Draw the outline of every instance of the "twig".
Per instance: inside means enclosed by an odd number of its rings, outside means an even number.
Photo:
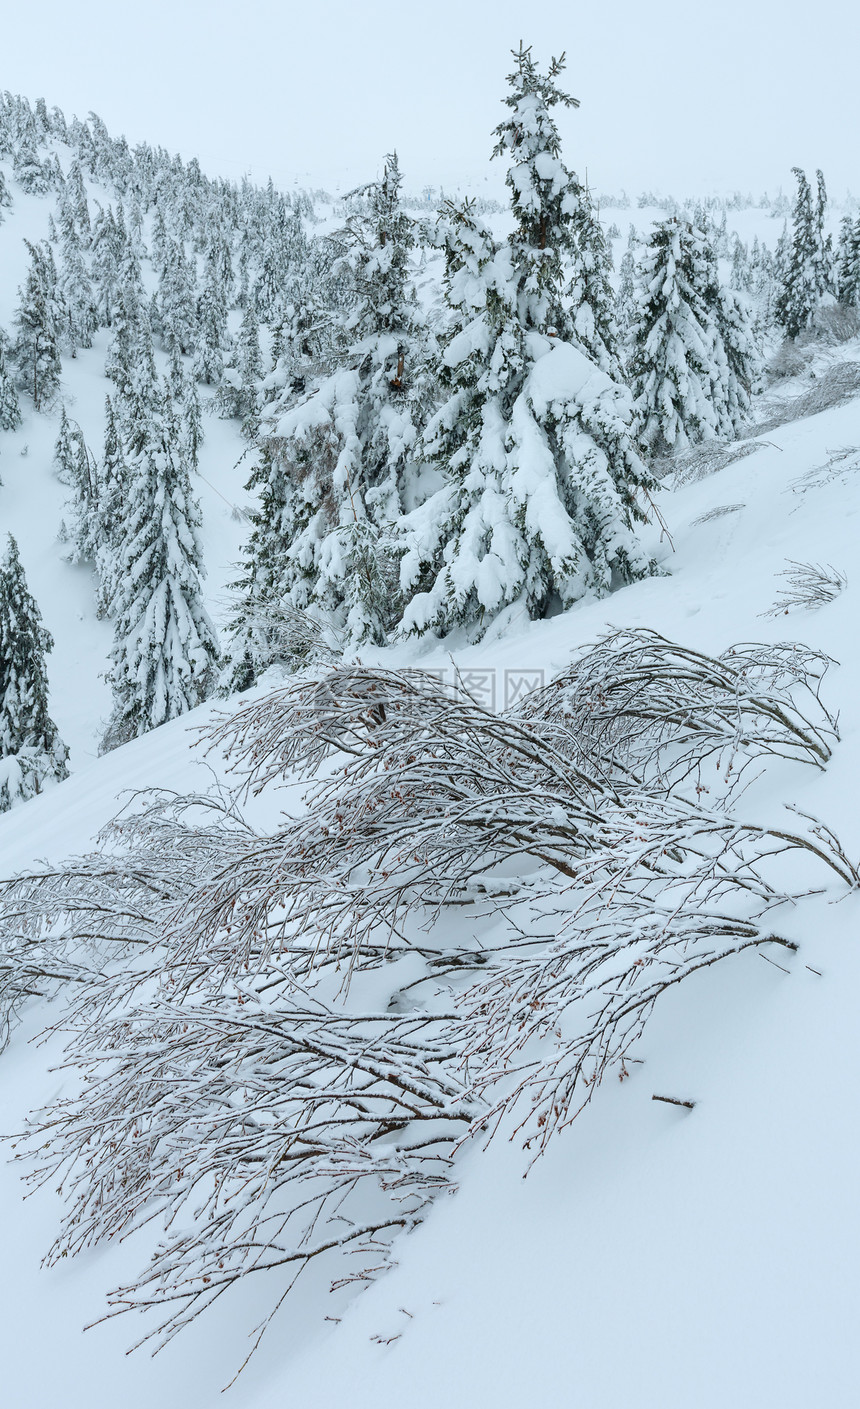
[[[791,971],[780,965],[766,955],[760,950],[758,952],[760,957],[773,966],[781,970],[782,972],[790,975]]]

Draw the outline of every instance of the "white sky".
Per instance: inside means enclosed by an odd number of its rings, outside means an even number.
[[[513,47],[523,38],[541,62],[565,49],[568,57],[567,85],[583,106],[562,119],[567,163],[599,190],[656,188],[682,195],[716,189],[793,187],[790,166],[823,167],[833,195],[860,190],[860,85],[857,68],[860,8],[849,0],[722,0],[604,0],[587,6],[572,0],[544,0],[538,5],[498,0],[206,0],[149,0],[145,6],[116,0],[40,0],[36,6],[4,6],[0,84],[82,116],[97,110],[114,132],[199,157],[206,171],[237,178],[247,169],[260,179],[355,183],[374,176],[384,152],[396,146],[409,187],[489,177],[492,186],[500,179],[488,162]]]

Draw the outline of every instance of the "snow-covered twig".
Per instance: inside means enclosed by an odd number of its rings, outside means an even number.
[[[777,617],[788,613],[794,609],[815,610],[835,600],[847,586],[847,576],[829,564],[825,565],[789,560],[789,565],[780,575],[788,582],[788,587],[780,590],[775,604],[760,615],[768,617]]]

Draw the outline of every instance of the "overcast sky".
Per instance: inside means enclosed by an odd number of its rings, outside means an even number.
[[[374,176],[384,152],[396,146],[409,187],[499,176],[487,165],[513,47],[523,38],[541,62],[565,50],[568,87],[583,106],[561,119],[567,163],[599,190],[656,188],[681,194],[719,189],[792,187],[791,166],[823,167],[832,193],[860,192],[860,86],[856,65],[860,24],[852,0],[716,0],[604,0],[587,6],[572,0],[354,0],[149,0],[144,7],[113,0],[40,0],[36,6],[4,6],[0,85],[83,116],[95,109],[113,132],[197,156],[211,174],[306,181],[355,183]]]

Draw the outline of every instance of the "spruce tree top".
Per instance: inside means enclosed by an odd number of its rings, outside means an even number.
[[[689,222],[674,216],[656,224],[638,266],[638,323],[630,363],[643,443],[660,454],[718,434],[718,409],[715,403],[714,382],[719,380],[714,358],[716,343],[715,319],[719,293],[716,259],[704,233]]]
[[[558,325],[556,331],[565,338],[568,332],[560,303],[565,277],[565,256],[569,259],[576,249],[574,224],[580,212],[582,191],[577,179],[562,163],[560,137],[551,110],[555,107],[579,107],[579,102],[560,88],[556,81],[566,65],[564,55],[551,61],[547,74],[540,73],[528,47],[514,51],[515,69],[507,78],[512,90],[504,100],[511,113],[495,130],[496,143],[492,155],[507,158],[509,163],[505,181],[510,191],[516,230],[512,238],[514,263],[526,272],[520,292],[524,304],[518,311],[523,324],[544,330],[549,322]]]
[[[402,177],[395,152],[386,156],[382,177],[352,192],[350,198],[358,203],[345,226],[334,238],[342,250],[332,270],[339,277],[347,276],[355,303],[347,322],[347,331],[358,339],[401,330],[412,322],[414,298],[408,290],[409,252],[415,243],[414,223],[400,205]]]
[[[508,243],[512,268],[518,283],[516,317],[525,329],[534,328],[572,343],[615,380],[622,379],[615,314],[615,296],[610,282],[611,254],[587,189],[562,161],[560,138],[552,109],[579,107],[579,102],[561,89],[557,81],[565,66],[564,55],[551,61],[546,75],[538,70],[529,48],[513,52],[517,67],[507,78],[512,90],[504,101],[512,113],[496,130],[493,155],[508,159],[506,183],[510,191],[516,227]]]
[[[810,325],[822,291],[820,271],[819,231],[817,217],[813,210],[812,196],[808,180],[802,169],[795,166],[792,170],[797,182],[797,189],[792,215],[792,233],[788,248],[783,250],[783,267],[781,273],[781,286],[775,305],[776,320],[790,339],[794,339]],[[822,185],[819,189],[819,205],[821,205]]]
[[[560,159],[561,141],[549,109],[558,106],[579,108],[579,101],[561,90],[555,81],[565,68],[565,55],[552,59],[546,75],[539,71],[528,47],[513,52],[517,67],[507,78],[513,90],[504,100],[512,115],[495,129],[496,143],[492,155],[512,157],[505,181],[511,191],[513,210],[522,236],[535,248],[544,249],[553,242],[548,221],[553,201],[560,200],[571,176]],[[557,225],[564,225],[563,212],[556,205]]]

